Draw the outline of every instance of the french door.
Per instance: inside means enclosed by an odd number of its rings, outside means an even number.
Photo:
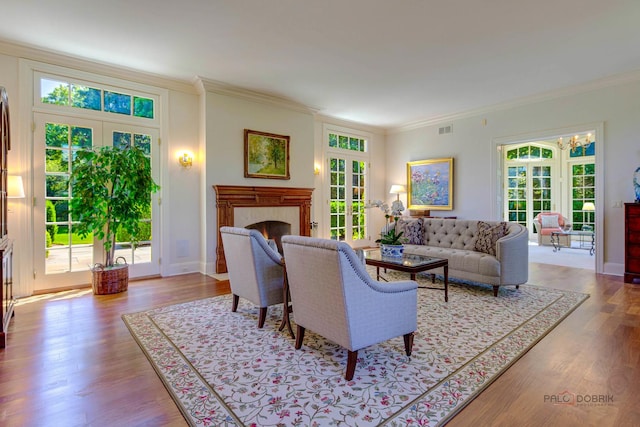
[[[554,169],[552,164],[526,163],[506,164],[505,185],[506,192],[505,203],[505,217],[510,221],[520,223],[531,231],[533,230],[532,222],[534,217],[542,211],[551,211],[555,209],[553,182]]]
[[[104,260],[103,245],[91,235],[81,236],[75,232],[76,221],[69,208],[73,190],[70,178],[78,151],[94,149],[106,145],[121,146],[125,144],[139,145],[146,152],[152,165],[157,164],[157,145],[158,133],[156,129],[117,124],[68,116],[36,113],[34,117],[35,124],[34,141],[34,211],[33,218],[35,291],[91,283],[90,267]],[[129,245],[125,234],[117,236],[116,255],[124,258],[130,266],[129,271],[130,277],[159,274],[158,255],[158,244],[151,236],[159,236],[157,229],[159,222],[155,217],[159,214],[152,204],[149,208],[148,217],[144,220],[148,233],[140,246],[134,248]],[[153,174],[157,182],[157,173]]]
[[[329,229],[330,239],[343,241],[354,247],[365,246],[368,242],[366,230],[366,212],[365,208],[368,179],[368,165],[366,160],[363,156],[329,153],[328,157],[329,207]]]

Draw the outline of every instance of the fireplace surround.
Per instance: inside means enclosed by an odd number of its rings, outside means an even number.
[[[216,273],[227,273],[226,262],[220,232],[220,226],[236,226],[233,212],[238,208],[283,207],[287,208],[298,207],[299,227],[299,235],[306,236],[311,236],[311,204],[313,188],[271,187],[213,185],[216,195],[217,221]],[[279,218],[268,218],[272,220],[279,220]]]

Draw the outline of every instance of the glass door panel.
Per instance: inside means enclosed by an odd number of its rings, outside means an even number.
[[[331,239],[335,240],[344,241],[356,247],[363,246],[366,239],[366,213],[365,206],[366,202],[367,168],[365,161],[348,156],[336,157],[329,157],[329,225],[329,234]]]
[[[527,179],[528,173],[526,165],[520,165],[518,166],[511,166],[507,167],[507,172],[506,177],[507,181],[506,185],[507,191],[506,204],[507,202],[507,217],[509,221],[517,222],[527,227]]]
[[[552,179],[553,167],[550,165],[543,165],[528,163],[512,165],[506,165],[506,180],[505,187],[507,192],[505,209],[506,217],[509,221],[517,222],[528,228],[530,232],[534,232],[532,224],[533,218],[542,211],[551,211],[554,204],[553,200]]]
[[[102,122],[53,115],[37,114],[33,116],[36,123],[34,157],[34,195],[35,199],[34,214],[34,240],[35,286],[37,290],[88,283],[91,279],[89,269],[100,258],[94,249],[93,236],[81,236],[75,232],[76,219],[70,214],[69,207],[73,189],[70,178],[78,152],[102,145]]]
[[[533,210],[531,219],[535,218],[536,215],[543,211],[552,211],[552,201],[551,196],[552,192],[551,183],[551,166],[532,166],[532,192]]]
[[[582,164],[574,164],[570,166],[571,182],[572,206],[572,222],[574,230],[595,230],[595,210],[583,209],[586,203],[590,203],[595,204],[595,163],[584,163]]]
[[[116,237],[115,258],[123,257],[129,265],[129,273],[131,277],[159,274],[159,244],[158,239],[154,240],[153,236],[159,236],[160,232],[158,227],[159,221],[153,219],[158,215],[158,197],[157,193],[152,196],[152,201],[145,213],[144,218],[141,222],[143,234],[138,244],[134,246],[130,242],[130,237],[124,229],[120,229]],[[158,152],[157,147],[158,133],[157,129],[104,122],[104,142],[120,148],[125,148],[132,145],[142,149],[152,165],[157,164]],[[152,174],[155,181],[159,183],[157,168],[152,168]]]
[[[366,164],[364,161],[352,160],[352,169],[351,173],[352,179],[352,198],[351,203],[352,227],[351,233],[353,242],[366,239],[366,220],[365,207],[366,201],[365,197],[366,169]]]

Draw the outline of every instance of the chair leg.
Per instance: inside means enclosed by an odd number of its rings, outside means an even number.
[[[266,318],[267,311],[267,307],[260,307],[259,318],[258,324],[258,328],[263,328]]]
[[[498,296],[499,286],[493,286],[493,291],[494,297],[497,297]]]
[[[348,381],[352,380],[355,372],[355,369],[357,361],[357,356],[358,352],[357,350],[355,351],[348,351],[348,357],[345,378]]]
[[[405,350],[407,356],[411,356],[413,343],[414,337],[414,333],[412,332],[413,333],[406,334],[402,337],[404,338]]]
[[[305,330],[305,328],[299,325],[297,325],[297,330],[295,344],[295,348],[296,350],[301,348],[303,342]]]
[[[234,294],[233,295],[232,312],[236,312],[239,302],[239,296]]]

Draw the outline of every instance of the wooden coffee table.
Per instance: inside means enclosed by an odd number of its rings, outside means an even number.
[[[410,254],[405,254],[401,257],[382,257],[380,250],[365,250],[365,261],[367,265],[371,265],[376,267],[377,280],[380,280],[380,268],[389,269],[409,273],[412,281],[416,279],[416,274],[436,268],[443,267],[444,271],[444,280],[445,302],[448,302],[448,260],[439,258]],[[436,287],[418,286],[421,288],[442,290],[443,288]],[[432,283],[435,283],[435,275],[432,275]]]

